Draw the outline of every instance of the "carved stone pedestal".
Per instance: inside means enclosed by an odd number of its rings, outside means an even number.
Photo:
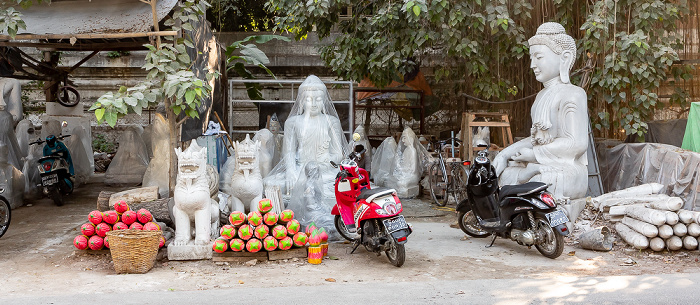
[[[200,260],[211,259],[213,254],[212,248],[213,244],[211,243],[207,245],[192,245],[176,246],[172,244],[168,246],[168,260]]]

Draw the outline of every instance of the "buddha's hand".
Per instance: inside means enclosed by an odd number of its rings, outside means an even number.
[[[515,161],[528,162],[536,162],[536,160],[533,149],[528,148],[522,148],[511,157],[511,159]]]

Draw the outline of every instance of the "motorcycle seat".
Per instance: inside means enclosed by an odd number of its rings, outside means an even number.
[[[361,191],[358,197],[358,200],[363,199],[365,199],[365,201],[370,202],[374,199],[381,196],[391,194],[397,191],[393,190],[395,189],[380,187],[376,187],[378,188],[370,189],[365,189]]]
[[[540,182],[528,182],[528,183],[516,185],[506,185],[502,187],[499,191],[499,198],[504,198],[508,196],[523,196],[545,190],[548,186],[547,184]]]

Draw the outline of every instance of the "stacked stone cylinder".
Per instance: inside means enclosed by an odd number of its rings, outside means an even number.
[[[697,250],[700,236],[700,213],[681,209],[683,202],[679,197],[671,197],[666,200],[659,200],[646,203],[642,206],[638,205],[625,207],[625,217],[614,226],[620,236],[630,245],[637,249],[645,249],[650,248],[654,251],[661,251],[665,249],[673,251],[682,249],[691,250]]]

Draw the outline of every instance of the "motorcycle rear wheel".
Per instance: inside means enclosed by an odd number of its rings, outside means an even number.
[[[64,204],[63,197],[57,187],[53,187],[49,192],[49,196],[53,201],[56,206],[61,206]]]
[[[548,258],[554,259],[558,257],[562,254],[564,246],[563,236],[554,231],[549,222],[545,219],[540,217],[536,217],[535,220],[536,226],[535,230],[543,236],[544,240],[536,245],[535,246],[540,253],[544,256]]]
[[[405,248],[403,244],[398,244],[392,237],[390,240],[391,243],[390,248],[385,251],[386,256],[393,265],[397,267],[401,267],[405,261]]]
[[[490,233],[482,229],[477,220],[472,210],[465,212],[459,212],[458,217],[458,221],[460,229],[469,236],[477,238],[483,238],[487,237],[491,235]]]
[[[4,198],[0,197],[0,237],[2,237],[6,232],[9,226],[11,218],[11,208],[8,201]]]
[[[355,238],[350,237],[353,235],[347,230],[347,229],[340,215],[336,215],[334,219],[334,224],[336,229],[340,235],[344,238],[349,241],[355,241]]]

